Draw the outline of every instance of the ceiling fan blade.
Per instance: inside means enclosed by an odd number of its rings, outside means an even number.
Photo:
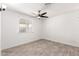
[[[40,15],[42,16],[46,14],[48,13],[46,12],[45,12]]]
[[[39,14],[36,12],[32,12],[31,11],[32,15],[37,16]]]
[[[40,17],[48,18],[48,16],[42,16]]]

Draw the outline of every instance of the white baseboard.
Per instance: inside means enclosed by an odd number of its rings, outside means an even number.
[[[71,40],[59,40],[55,39],[57,40],[53,39],[55,40],[51,39],[49,39],[45,38],[48,40],[61,43],[73,46],[78,47],[79,47],[79,42]]]

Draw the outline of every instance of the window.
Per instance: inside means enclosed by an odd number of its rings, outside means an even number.
[[[32,27],[31,29],[32,25],[29,21],[24,19],[20,19],[19,24],[19,32],[23,33],[28,32],[32,29]]]
[[[19,32],[26,32],[26,29],[27,25],[25,20],[24,19],[20,19],[19,24]]]

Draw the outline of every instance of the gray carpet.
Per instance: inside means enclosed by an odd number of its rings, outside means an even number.
[[[30,42],[32,43],[22,45],[8,49],[2,51],[2,56],[79,56],[79,48],[77,47],[75,47],[63,44],[55,42],[53,42],[48,40],[40,39],[42,40],[38,40],[34,42]]]

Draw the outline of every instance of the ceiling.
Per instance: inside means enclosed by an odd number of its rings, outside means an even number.
[[[55,3],[57,4],[52,4],[49,9],[45,10],[49,13],[48,14],[50,17],[53,16],[59,15],[65,13],[73,12],[78,11],[79,13],[79,3]]]
[[[49,4],[43,3],[19,3],[15,4],[5,4],[7,5],[7,9],[11,9],[16,11],[20,11],[19,12],[31,15],[33,15],[32,12],[36,12],[41,9],[43,9],[43,11],[47,11],[48,13],[49,18],[50,17],[64,13],[75,11],[77,10],[78,12],[79,8],[79,3],[53,3]],[[46,6],[45,7],[45,5],[46,5]]]
[[[17,3],[13,4],[5,4],[7,5],[7,9],[9,9],[17,11],[22,13],[31,15],[33,13],[31,12],[36,12],[44,6],[44,4],[38,3]]]

